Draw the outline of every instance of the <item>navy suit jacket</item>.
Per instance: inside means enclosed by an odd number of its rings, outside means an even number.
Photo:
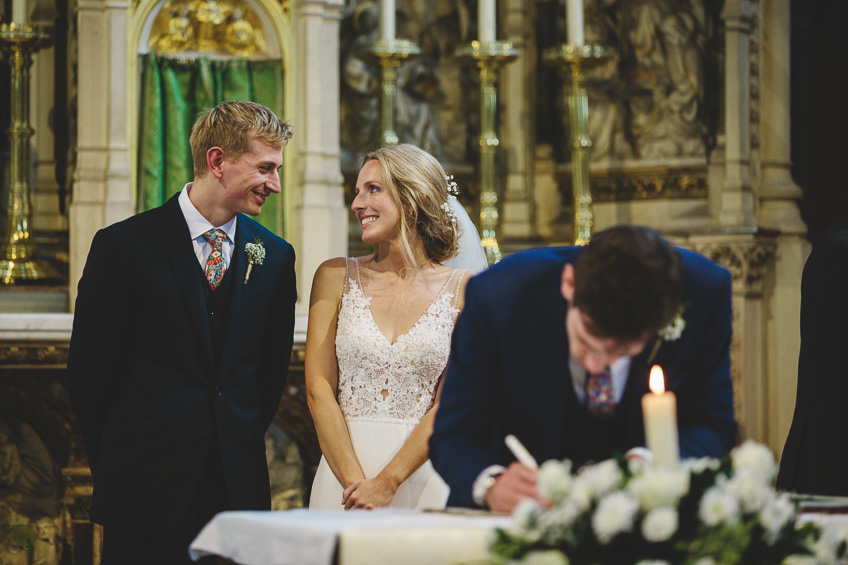
[[[844,407],[848,396],[848,308],[848,218],[843,218],[828,230],[816,243],[804,269],[801,287],[801,346],[799,358],[797,394],[793,419],[783,452],[777,482],[779,488],[810,494],[848,496],[848,410]]]
[[[573,458],[567,447],[569,434],[582,434],[581,429],[567,429],[567,407],[577,405],[569,368],[569,347],[565,324],[567,304],[559,289],[563,265],[575,262],[581,247],[536,249],[512,255],[468,282],[464,309],[456,325],[449,365],[430,443],[430,456],[437,471],[451,488],[450,506],[472,506],[472,483],[485,468],[493,464],[507,465],[514,460],[502,441],[507,434],[515,434],[538,460]],[[666,387],[677,395],[681,456],[723,456],[735,444],[737,427],[734,418],[729,361],[731,330],[731,281],[728,271],[696,253],[680,249],[684,267],[685,329],[680,340],[663,343],[652,363],[661,365],[667,378]],[[648,391],[649,355],[654,343],[649,343],[640,355],[633,357],[625,393],[617,409],[621,422],[617,444],[623,449],[645,444],[640,398]]]
[[[227,276],[234,276],[229,319],[222,351],[215,355],[202,284],[206,284],[176,195],[160,207],[102,229],[95,235],[79,286],[68,363],[68,386],[94,477],[92,520],[106,526],[143,535],[161,535],[172,529],[190,505],[212,441],[220,451],[229,501],[234,509],[263,509],[271,507],[264,435],[277,410],[283,390],[292,347],[296,295],[293,248],[249,217],[239,214],[233,257]],[[259,237],[266,249],[264,264],[254,266],[248,284],[243,284],[246,270],[245,245]]]

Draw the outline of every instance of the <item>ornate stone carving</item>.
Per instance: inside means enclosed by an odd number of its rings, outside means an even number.
[[[762,281],[775,255],[777,245],[774,240],[757,238],[738,241],[705,242],[693,245],[694,250],[702,254],[730,270],[735,290],[743,290],[747,296],[760,296],[762,292]]]

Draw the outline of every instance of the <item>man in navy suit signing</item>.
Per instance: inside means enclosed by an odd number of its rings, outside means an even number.
[[[646,227],[617,226],[596,234],[586,247],[545,248],[514,254],[468,282],[464,311],[457,322],[447,374],[430,444],[430,455],[435,467],[451,488],[449,506],[486,507],[498,511],[510,511],[522,498],[540,498],[535,486],[537,471],[515,461],[503,442],[506,435],[514,434],[538,461],[570,458],[577,466],[645,446],[641,399],[648,391],[649,366],[659,364],[664,370],[667,388],[677,395],[680,454],[684,457],[724,456],[736,441],[729,362],[731,331],[731,281],[728,271],[694,252],[674,248],[655,231]]]
[[[266,199],[280,192],[281,153],[291,136],[291,127],[263,105],[230,100],[202,113],[193,127],[191,141],[195,180],[160,207],[104,228],[96,233],[79,286],[68,364],[68,386],[94,479],[91,519],[104,527],[102,565],[190,563],[187,546],[206,522],[220,510],[271,508],[264,435],[278,409],[287,373],[293,339],[296,292],[293,247],[245,215],[258,215]]]

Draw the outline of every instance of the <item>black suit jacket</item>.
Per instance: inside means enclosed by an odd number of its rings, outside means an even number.
[[[205,281],[176,195],[160,207],[99,230],[95,236],[79,286],[68,363],[68,385],[94,477],[92,520],[106,526],[146,535],[166,534],[184,514],[195,491],[211,442],[217,444],[221,457],[229,501],[234,509],[265,509],[271,506],[263,436],[278,409],[292,350],[295,296],[294,251],[289,244],[244,215],[239,214],[232,265],[226,276],[234,276],[230,315],[223,347],[216,365],[202,285]],[[264,264],[254,266],[249,281],[243,285],[247,264],[244,248],[258,237],[267,250]]]
[[[614,426],[600,445],[582,436],[593,433],[575,413],[579,409],[569,369],[569,345],[565,325],[567,304],[559,289],[563,265],[575,262],[582,248],[569,247],[540,249],[514,254],[468,282],[464,309],[456,325],[448,369],[430,443],[430,455],[436,469],[451,488],[449,505],[472,506],[472,483],[488,465],[507,465],[514,460],[502,441],[507,434],[515,434],[539,461],[587,456],[597,460],[645,443],[640,398],[648,392],[649,358],[653,343],[632,360],[626,389],[616,411]],[[727,270],[691,251],[680,250],[684,265],[684,296],[686,328],[679,340],[662,344],[653,362],[664,368],[668,388],[677,394],[680,451],[682,456],[723,456],[735,444],[737,427],[734,419],[729,360],[731,332],[731,279]]]
[[[848,218],[844,218],[829,229],[815,245],[803,271],[800,330],[801,336],[796,403],[793,419],[782,455],[777,483],[779,488],[810,494],[848,496],[848,383]]]

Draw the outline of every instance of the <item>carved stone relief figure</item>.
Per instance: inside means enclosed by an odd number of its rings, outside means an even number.
[[[592,142],[591,161],[619,161],[633,157],[634,153],[631,145],[625,134],[624,105],[626,86],[619,73],[619,42],[616,29],[616,23],[611,14],[600,10],[587,16],[585,22],[585,37],[587,44],[596,44],[608,46],[609,58],[598,66],[587,71],[587,89],[589,109],[588,120],[589,134]]]
[[[364,51],[367,44],[378,38],[379,8],[375,2],[370,1],[360,4],[342,24],[341,75],[340,115],[341,123],[340,137],[342,169],[349,171],[359,170],[361,154],[376,143],[378,136],[378,106],[381,81],[379,67],[367,61]],[[346,35],[348,43],[344,45]]]
[[[703,61],[705,40],[703,7],[695,2],[680,2],[668,0],[622,0],[620,4],[625,43],[630,57],[629,63],[632,79],[632,91],[628,99],[628,109],[631,117],[629,127],[639,157],[646,158],[704,156],[706,152],[705,139],[706,129],[699,113],[703,99],[704,73]]]
[[[0,565],[58,565],[66,545],[58,536],[59,502],[59,483],[57,467],[43,443],[31,426],[23,422],[11,421],[0,421]]]

